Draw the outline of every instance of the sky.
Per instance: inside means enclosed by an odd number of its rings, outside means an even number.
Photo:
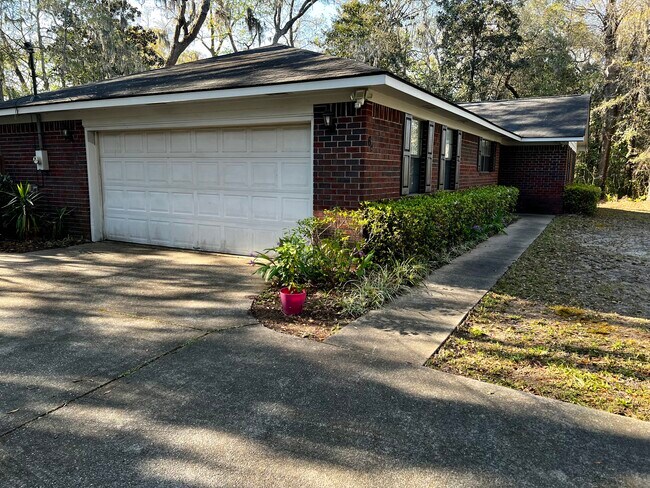
[[[299,46],[309,49],[318,49],[310,40],[320,35],[329,26],[336,15],[337,11],[337,2],[331,0],[325,1],[321,0],[312,7],[310,11],[305,17],[303,24],[304,39]],[[161,0],[132,0],[132,2],[142,13],[139,23],[146,28],[165,29],[170,30],[173,22],[166,17],[164,9],[161,6]],[[189,49],[198,52],[200,58],[209,57],[211,52],[197,39],[190,45]],[[269,36],[264,36],[268,38],[262,41],[262,45],[269,44],[271,40]]]

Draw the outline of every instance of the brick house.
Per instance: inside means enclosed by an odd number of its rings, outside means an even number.
[[[69,223],[70,231],[98,240],[107,239],[166,246],[243,253],[266,248],[298,220],[332,207],[356,208],[362,201],[501,183],[520,187],[522,210],[560,213],[562,189],[572,178],[576,152],[585,148],[590,100],[588,95],[454,105],[385,71],[353,61],[282,46],[272,46],[0,103],[0,171],[38,185],[48,206],[73,208]],[[46,151],[47,168],[39,168],[33,161],[36,151]]]

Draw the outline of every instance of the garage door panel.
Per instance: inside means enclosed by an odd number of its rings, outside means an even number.
[[[149,225],[149,233],[150,239],[152,244],[161,245],[168,245],[172,241],[171,236],[171,223],[166,221],[150,220]]]
[[[167,154],[167,132],[145,132],[144,135],[146,139],[146,152],[151,155],[158,154]]]
[[[310,178],[310,168],[306,168],[305,165],[298,162],[286,162],[282,164],[281,183],[283,188],[290,189],[304,189],[309,184]]]
[[[147,195],[145,191],[138,191],[130,190],[125,192],[125,202],[126,210],[133,211],[143,211],[143,212],[147,210]]]
[[[219,134],[218,130],[208,129],[196,130],[194,138],[195,142],[195,152],[199,154],[205,153],[208,154],[213,154],[219,151]]]
[[[192,131],[172,131],[170,134],[170,153],[175,154],[183,153],[190,154],[192,151]]]
[[[222,166],[223,170],[223,182],[224,186],[229,187],[235,186],[239,188],[245,188],[249,186],[250,177],[249,176],[249,162],[228,162]]]
[[[195,224],[191,223],[175,222],[171,222],[171,243],[173,247],[189,248],[193,247],[196,241],[195,236]]]
[[[127,133],[123,135],[124,147],[124,151],[126,155],[135,154],[133,155],[142,154],[145,152],[145,148],[144,135],[141,133]]]
[[[247,228],[228,226],[227,225],[223,227],[224,235],[224,242],[223,247],[226,252],[241,254],[244,254],[250,252],[249,250],[253,249],[252,236],[252,230]]]
[[[255,196],[251,198],[251,217],[254,219],[261,220],[280,221],[280,203],[278,197],[262,196]]]
[[[168,192],[149,191],[148,194],[149,207],[149,211],[155,214],[158,213],[169,214],[170,210],[170,193]]]
[[[143,243],[149,243],[149,231],[148,220],[144,219],[129,219],[126,226],[127,230],[127,237],[134,242]]]
[[[310,200],[305,198],[284,198],[282,201],[282,220],[285,222],[295,222],[304,218],[305,216],[310,214],[311,207]]]
[[[194,193],[179,193],[175,192],[171,194],[172,210],[172,214],[175,216],[192,216],[195,214],[194,203]]]
[[[283,232],[282,230],[278,230],[258,229],[253,235],[253,248],[259,251],[263,251],[276,245]]]
[[[147,161],[145,164],[147,171],[147,179],[148,183],[156,186],[160,185],[167,186],[169,182],[169,164],[165,161],[161,162],[157,161]]]
[[[279,188],[279,180],[278,176],[279,172],[278,169],[279,163],[273,162],[257,162],[252,165],[250,181],[252,188],[273,190]]]
[[[103,175],[104,181],[108,183],[113,182],[121,183],[124,179],[123,170],[123,162],[119,161],[104,159],[102,167],[103,171]]]
[[[220,194],[201,193],[197,193],[197,206],[198,204],[197,212],[198,216],[202,217],[213,218],[218,217],[222,214],[221,209],[221,198]]]
[[[122,134],[117,134],[107,133],[102,135],[100,142],[100,154],[105,155],[113,155],[122,153]]]
[[[266,127],[144,131],[99,134],[104,205],[104,230],[107,238],[167,246],[247,254],[273,245],[286,228],[293,226],[296,221],[311,215],[311,140],[309,127]]]
[[[125,210],[125,204],[124,191],[115,189],[105,189],[104,196],[104,210],[115,210],[119,211],[121,210]]]
[[[223,250],[223,234],[221,225],[211,224],[197,224],[198,238],[198,247],[205,250],[216,251]]]
[[[223,216],[229,218],[248,219],[249,215],[249,195],[223,195],[223,210],[224,208]]]
[[[197,186],[200,187],[216,188],[221,186],[220,175],[220,166],[217,160],[213,161],[196,163],[195,167],[196,167]]]
[[[222,133],[223,137],[223,152],[230,153],[243,153],[247,152],[247,129],[224,129]]]
[[[251,148],[252,152],[263,152],[261,153],[277,152],[278,138],[277,129],[273,128],[269,128],[267,129],[253,129],[251,132]]]
[[[310,130],[307,126],[303,128],[286,128],[282,129],[282,144],[281,151],[289,153],[301,153],[305,155],[309,155],[311,151],[311,143]]]
[[[192,186],[194,185],[194,169],[192,161],[186,162],[181,162],[175,161],[171,163],[171,183],[174,185],[186,185],[188,184]]]

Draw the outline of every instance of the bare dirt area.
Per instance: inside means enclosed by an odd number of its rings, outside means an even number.
[[[481,302],[428,364],[434,368],[624,415],[650,421],[650,204],[624,201],[603,204],[595,217],[562,216],[555,219],[544,232]]]
[[[23,253],[49,249],[68,247],[74,245],[82,244],[88,242],[86,239],[78,237],[67,237],[62,239],[39,239],[17,240],[4,239],[0,238],[0,252],[7,253]]]
[[[313,290],[307,290],[308,296],[302,314],[293,316],[287,316],[282,312],[278,291],[275,287],[270,287],[255,298],[251,308],[251,314],[265,326],[276,331],[321,342],[354,319],[351,317],[347,318],[342,316],[337,301],[332,295]]]

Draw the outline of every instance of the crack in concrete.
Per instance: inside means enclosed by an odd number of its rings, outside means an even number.
[[[238,325],[224,329],[202,331],[203,333],[184,342],[147,360],[132,368],[125,371],[95,387],[68,400],[47,411],[37,415],[10,429],[4,432],[0,433],[0,439],[1,439],[32,423],[53,413],[79,400],[96,392],[121,379],[129,376],[165,357],[175,353],[195,343],[209,335],[250,326],[258,325],[258,322],[245,323],[247,324]]]

